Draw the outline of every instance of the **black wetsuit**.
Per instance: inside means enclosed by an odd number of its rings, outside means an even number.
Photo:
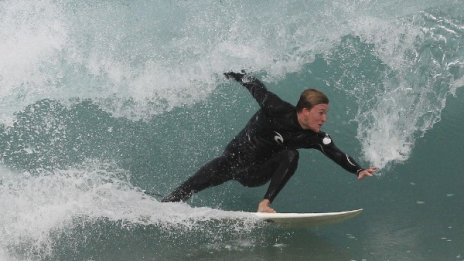
[[[282,100],[272,92],[268,91],[260,81],[254,78],[234,73],[232,77],[247,88],[261,107],[249,121],[246,126],[227,146],[222,155],[209,162],[199,169],[196,174],[191,177],[174,191],[163,199],[163,202],[176,201],[186,201],[192,194],[212,186],[216,186],[228,180],[236,180],[245,186],[252,187],[263,185],[270,180],[270,185],[264,197],[272,202],[277,195],[294,173],[297,167],[299,156],[297,149],[304,148],[317,149],[348,171],[356,174],[362,169],[352,158],[338,149],[327,134],[323,132],[316,133],[310,130],[303,130],[298,121],[296,107]]]

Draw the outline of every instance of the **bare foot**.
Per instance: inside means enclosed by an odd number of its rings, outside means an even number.
[[[257,212],[274,213],[276,213],[276,211],[270,207],[270,201],[268,199],[264,199],[259,203]]]

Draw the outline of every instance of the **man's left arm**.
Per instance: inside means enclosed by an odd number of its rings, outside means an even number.
[[[358,179],[362,179],[367,176],[372,176],[378,169],[374,167],[367,168],[363,168],[350,156],[339,149],[333,142],[330,136],[326,135],[321,141],[320,145],[320,149],[324,154],[346,170],[356,175]]]

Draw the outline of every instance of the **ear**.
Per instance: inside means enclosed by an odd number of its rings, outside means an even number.
[[[307,110],[308,109],[304,108],[299,111],[297,111],[297,114],[305,115],[303,114],[307,113]]]

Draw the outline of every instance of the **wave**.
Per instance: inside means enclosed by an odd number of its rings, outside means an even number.
[[[119,169],[112,164],[104,164],[90,161],[82,167],[63,170],[56,170],[52,172],[44,171],[38,175],[26,172],[19,173],[3,168],[0,172],[0,205],[2,209],[0,232],[1,243],[0,250],[13,250],[9,253],[20,253],[24,256],[43,258],[54,254],[54,249],[62,237],[78,228],[82,229],[97,228],[104,234],[104,226],[97,225],[102,222],[108,222],[124,230],[139,226],[150,227],[154,230],[160,229],[165,232],[167,238],[178,230],[185,231],[193,230],[199,233],[207,233],[209,229],[226,229],[230,232],[247,233],[260,226],[258,220],[242,212],[225,211],[202,207],[193,208],[184,203],[161,203],[141,190],[131,185],[127,171]],[[97,231],[89,231],[90,235]]]
[[[304,78],[335,94],[331,101],[347,100],[347,117],[355,126],[361,154],[366,162],[385,169],[408,160],[417,141],[440,120],[448,98],[464,85],[464,20],[460,1],[306,1],[282,1],[237,3],[230,1],[115,1],[107,2],[51,0],[23,1],[4,0],[0,2],[0,120],[0,158],[5,168],[0,170],[0,239],[0,258],[14,259],[9,254],[26,252],[23,256],[40,259],[53,251],[59,235],[73,229],[98,223],[171,229],[180,225],[182,231],[200,229],[201,223],[230,218],[231,213],[207,208],[192,208],[183,204],[161,204],[133,184],[143,184],[146,173],[156,166],[162,170],[150,185],[166,186],[172,177],[163,173],[180,173],[196,159],[183,160],[221,142],[244,121],[233,109],[249,102],[228,90],[218,98],[217,92],[228,88],[222,72],[244,68],[257,74],[269,85],[283,93],[300,92],[295,83]],[[244,221],[240,212],[233,216],[242,221],[232,224],[235,230],[248,233],[257,223]],[[197,141],[195,133],[216,132],[213,143]],[[226,105],[227,115],[219,113],[211,107],[223,105],[224,99],[235,99]],[[198,115],[209,123],[202,127],[189,125],[198,122]],[[216,127],[233,118],[237,121],[225,127]],[[137,164],[149,169],[134,169]],[[184,147],[179,147],[179,139],[183,139]],[[196,150],[184,152],[186,146]]]
[[[355,23],[369,26],[361,26],[362,30],[353,33],[353,37],[342,43],[343,53],[335,58],[344,65],[341,70],[357,72],[343,74],[332,80],[334,85],[348,93],[358,102],[358,112],[354,119],[358,124],[357,136],[362,145],[364,157],[374,165],[382,168],[390,164],[403,162],[409,158],[417,138],[423,137],[440,119],[448,97],[456,94],[456,89],[462,87],[464,58],[462,50],[464,35],[463,19],[441,10],[433,9],[417,13],[412,16],[385,23],[376,19],[356,21]],[[378,60],[377,66],[365,67],[367,61]],[[346,89],[345,82],[354,87]],[[379,30],[378,34],[372,34],[372,30]]]
[[[425,3],[361,2],[334,1],[330,3],[320,2],[275,2],[271,5],[247,4],[239,5],[227,2],[196,3],[177,1],[171,3],[138,1],[129,4],[120,2],[104,3],[40,0],[32,4],[26,1],[2,1],[0,11],[3,26],[0,33],[5,40],[1,44],[0,80],[1,122],[12,126],[14,113],[42,99],[55,99],[68,104],[84,99],[91,99],[103,109],[115,116],[134,120],[148,119],[177,107],[196,103],[209,97],[218,85],[225,82],[221,75],[224,71],[248,68],[257,72],[265,72],[266,81],[275,82],[292,73],[304,70],[304,66],[312,63],[317,55],[322,55],[328,61],[330,70],[340,70],[339,75],[330,75],[326,82],[331,87],[338,88],[352,95],[357,103],[358,111],[353,120],[358,123],[358,138],[362,144],[364,159],[381,168],[392,162],[401,162],[408,158],[416,139],[438,122],[447,97],[462,85],[462,21],[459,17],[460,4],[450,0],[448,4]],[[376,72],[363,67],[366,59],[377,61]],[[346,40],[347,36],[359,44]],[[398,8],[402,10],[401,16],[396,12]]]

